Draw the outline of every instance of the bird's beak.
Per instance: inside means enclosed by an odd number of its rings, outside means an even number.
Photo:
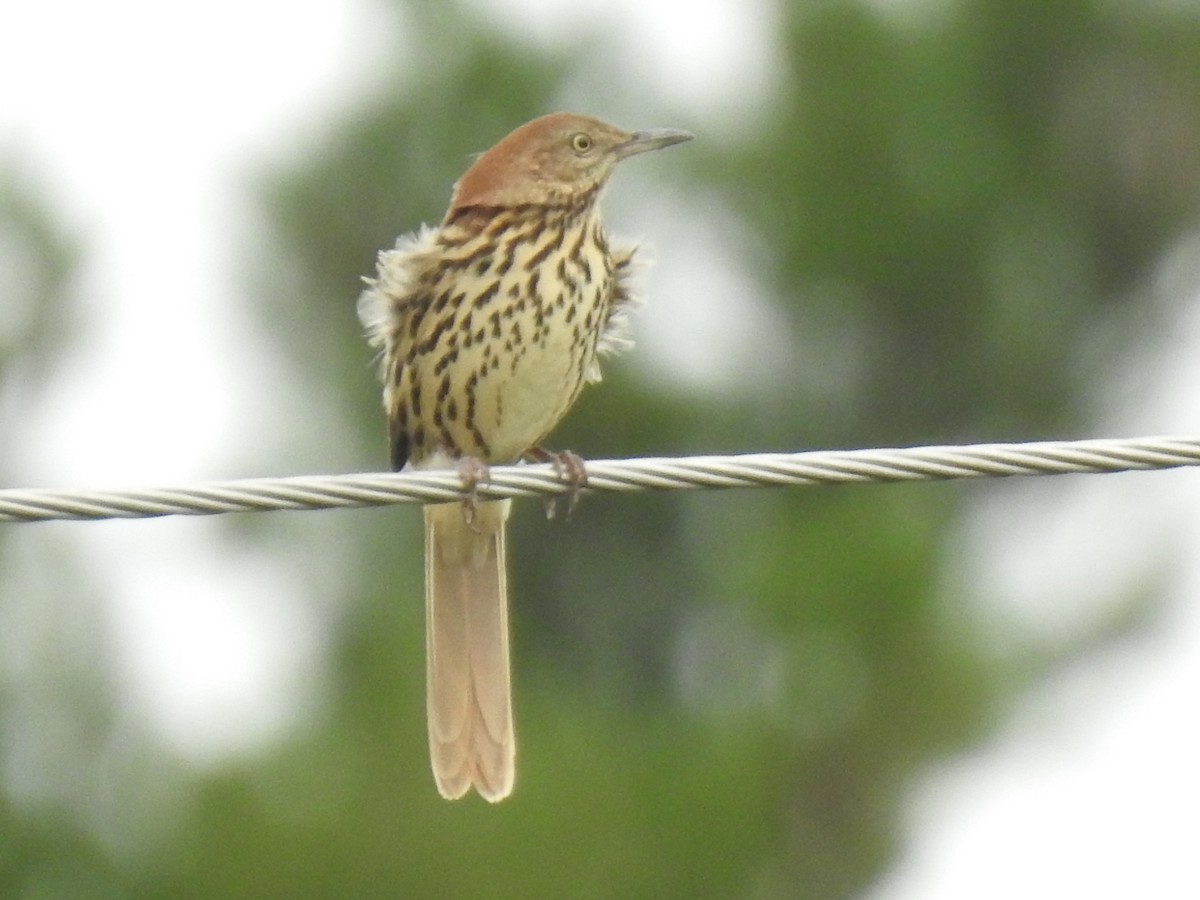
[[[689,132],[677,129],[662,128],[634,132],[629,140],[617,145],[614,149],[618,159],[623,159],[636,154],[664,148],[668,146],[690,140],[695,136]]]

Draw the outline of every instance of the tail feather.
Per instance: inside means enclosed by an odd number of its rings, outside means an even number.
[[[425,506],[426,560],[427,711],[432,769],[439,791],[447,799],[457,799],[473,787],[486,799],[495,803],[512,791],[515,769],[515,750],[509,665],[504,531],[510,504],[508,500],[480,503],[470,525],[465,521],[462,503]]]

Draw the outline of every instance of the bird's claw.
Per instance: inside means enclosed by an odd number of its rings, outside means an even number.
[[[464,521],[471,530],[478,534],[480,530],[476,521],[479,503],[478,490],[479,485],[488,481],[490,474],[490,469],[486,463],[475,457],[464,457],[460,460],[457,469],[467,494],[463,501],[463,515]]]
[[[587,487],[588,477],[584,460],[578,455],[568,450],[555,452],[539,447],[532,447],[523,454],[527,459],[538,462],[548,462],[553,465],[556,473],[567,485],[567,506],[564,518],[569,519],[577,504],[582,491]],[[558,507],[558,496],[547,496],[545,503],[547,519],[555,518]]]

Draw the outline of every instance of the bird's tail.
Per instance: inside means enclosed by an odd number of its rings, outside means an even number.
[[[462,503],[425,506],[426,624],[427,654],[427,711],[432,770],[440,793],[449,800],[459,798],[472,786],[489,802],[501,800],[513,790],[515,770],[515,745],[511,698],[505,560],[505,526],[511,501],[480,502],[468,524]]]

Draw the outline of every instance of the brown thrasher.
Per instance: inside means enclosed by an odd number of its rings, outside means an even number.
[[[537,447],[571,407],[585,383],[600,380],[597,356],[629,348],[626,314],[632,299],[629,282],[634,247],[610,249],[598,214],[597,197],[620,159],[691,139],[687,132],[665,129],[629,133],[589,117],[556,112],[524,124],[480,156],[457,183],[442,225],[403,238],[379,256],[377,274],[359,300],[359,314],[372,344],[381,348],[382,399],[389,419],[393,469],[458,467],[468,480],[478,480],[487,463],[511,463],[528,454],[547,455]],[[514,784],[515,752],[509,665],[504,533],[510,501],[425,506],[425,556],[428,729],[433,773],[440,793],[448,799],[460,798],[472,785],[489,802],[507,797]]]

